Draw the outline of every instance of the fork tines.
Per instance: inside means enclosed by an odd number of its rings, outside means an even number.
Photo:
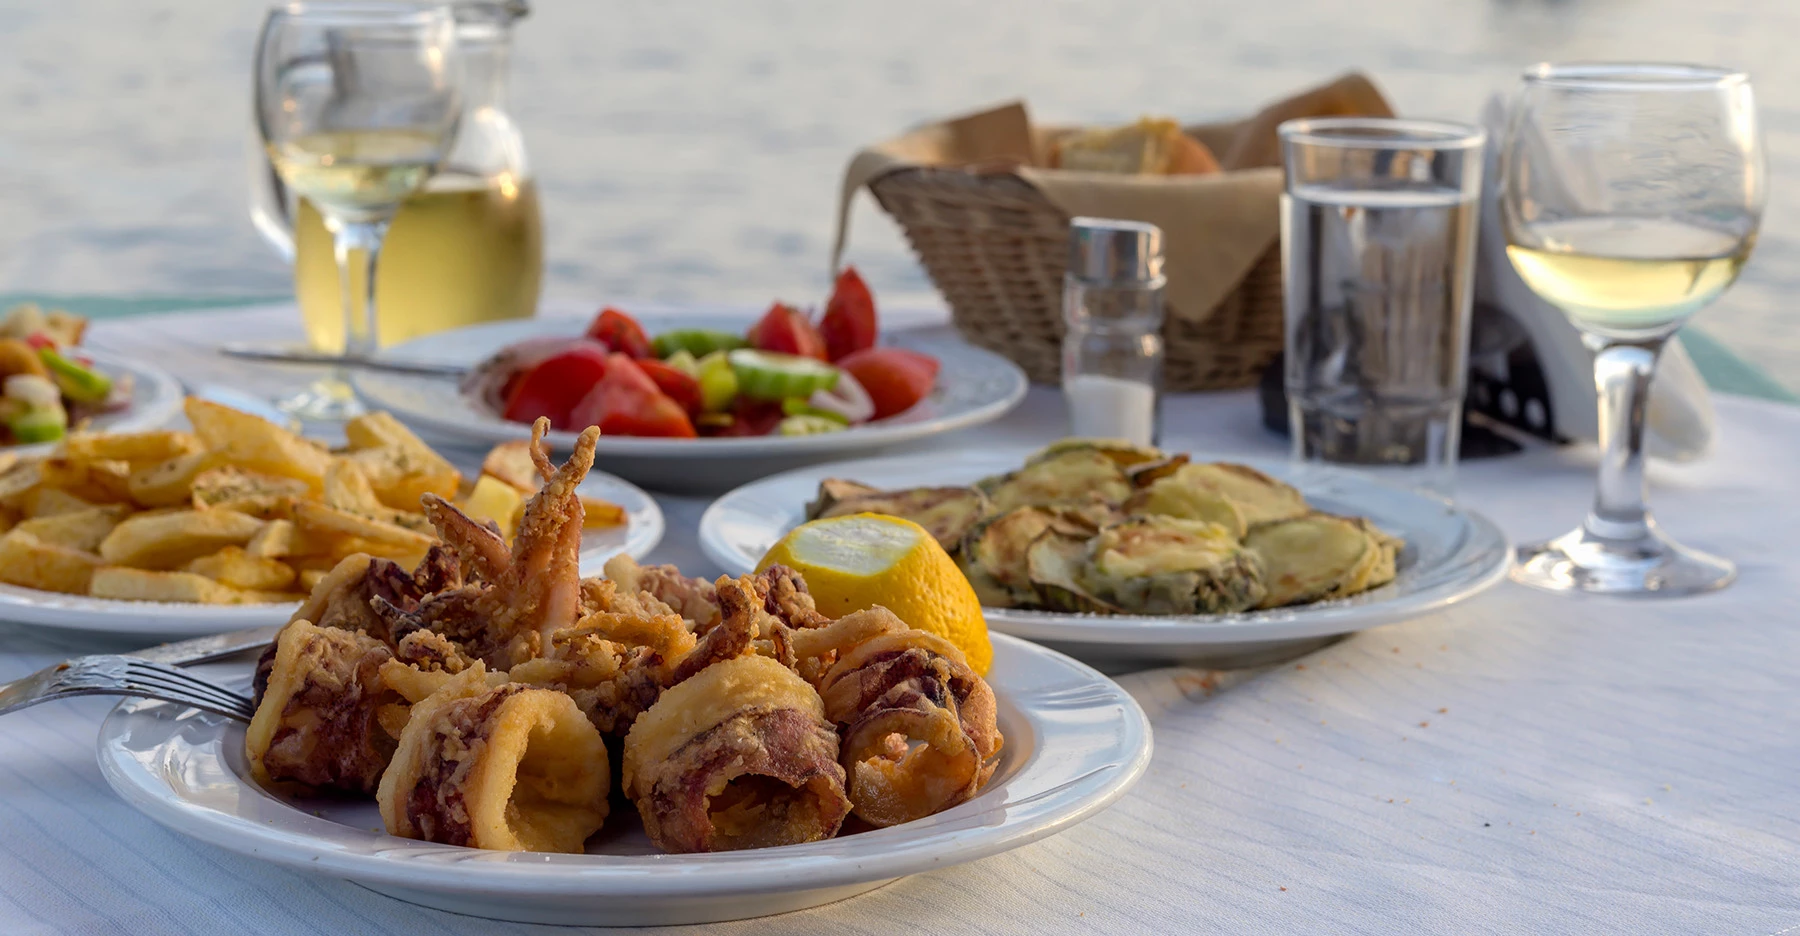
[[[143,689],[153,695],[174,701],[181,701],[180,697],[184,697],[197,707],[227,715],[248,718],[254,714],[254,707],[250,699],[234,691],[202,679],[188,672],[172,667],[128,657],[125,670],[125,687],[132,689]]]

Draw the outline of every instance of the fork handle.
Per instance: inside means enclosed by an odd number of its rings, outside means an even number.
[[[126,655],[154,662],[177,666],[193,665],[229,657],[245,650],[263,646],[273,641],[280,630],[280,624],[211,635],[159,645],[132,652]]]

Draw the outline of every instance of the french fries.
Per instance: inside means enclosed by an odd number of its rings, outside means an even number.
[[[153,571],[117,566],[103,566],[93,572],[89,593],[94,597],[122,600],[216,604],[246,604],[293,600],[298,596],[282,594],[273,595],[236,589],[199,574],[182,571]]]
[[[72,594],[88,594],[92,576],[104,563],[100,556],[68,547],[43,542],[33,535],[15,529],[0,537],[0,581],[37,589]]]
[[[191,396],[185,403],[185,413],[206,448],[223,453],[229,463],[248,470],[303,480],[312,489],[320,488],[331,457],[329,452],[311,443],[285,428],[256,416]]]
[[[542,485],[543,481],[531,456],[528,442],[521,440],[497,444],[483,460],[481,472],[522,492],[534,492]]]
[[[346,436],[350,444],[349,458],[362,468],[373,490],[385,505],[404,511],[418,511],[421,495],[432,492],[447,499],[454,499],[462,484],[462,473],[389,414],[378,412],[358,417],[345,425]]]
[[[127,514],[128,509],[121,505],[106,505],[36,517],[22,521],[13,529],[33,536],[43,543],[65,547],[84,552],[93,553]]]
[[[264,522],[246,514],[224,509],[190,509],[158,513],[144,513],[122,521],[107,534],[97,551],[109,564],[157,570],[176,569],[191,560],[228,546],[243,546],[261,527]]]
[[[80,462],[107,460],[125,461],[135,466],[164,462],[177,457],[201,452],[204,448],[199,438],[192,433],[176,431],[153,431],[127,434],[77,433],[68,436],[63,445],[63,453],[69,459]]]
[[[297,580],[297,573],[292,567],[275,559],[250,555],[243,547],[227,546],[214,553],[193,560],[184,567],[184,571],[203,575],[228,586],[242,590],[276,592],[290,588]]]
[[[523,443],[497,446],[470,484],[454,466],[387,413],[369,414],[346,424],[347,448],[336,451],[257,417],[203,400],[188,399],[185,410],[194,429],[112,434],[74,431],[50,455],[32,458],[0,452],[0,582],[42,590],[124,600],[234,604],[297,601],[345,558],[360,553],[412,566],[438,541],[419,500],[428,492],[458,504],[479,520],[495,522],[510,537],[524,503],[542,482]],[[584,497],[588,525],[624,523],[622,508]]]

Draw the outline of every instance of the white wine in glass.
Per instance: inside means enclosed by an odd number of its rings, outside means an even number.
[[[1626,337],[1659,333],[1686,320],[1732,285],[1754,246],[1754,237],[1663,218],[1595,217],[1522,226],[1518,241],[1506,249],[1521,278],[1541,297],[1562,309],[1579,327],[1592,332]]]
[[[1650,383],[1660,350],[1679,327],[1733,284],[1754,246],[1765,198],[1766,170],[1751,86],[1742,73],[1712,67],[1645,64],[1540,65],[1525,74],[1502,153],[1500,207],[1511,263],[1531,290],[1563,311],[1594,351],[1601,451],[1595,502],[1581,527],[1556,539],[1520,548],[1514,579],[1543,589],[1635,595],[1678,595],[1721,588],[1736,577],[1731,561],[1679,545],[1660,531],[1647,506],[1643,444]]]
[[[411,129],[374,129],[320,132],[268,145],[270,160],[286,183],[325,210],[341,217],[383,217],[431,177],[442,154],[440,140],[432,133]]]
[[[343,308],[342,352],[349,357],[371,354],[378,334],[375,284],[383,238],[401,203],[428,183],[452,147],[461,116],[460,70],[454,18],[449,7],[367,0],[302,0],[270,11],[258,43],[255,96],[258,129],[272,165],[285,185],[316,208],[332,237]],[[357,415],[363,408],[339,371],[280,403],[283,409],[304,419],[337,420]]]

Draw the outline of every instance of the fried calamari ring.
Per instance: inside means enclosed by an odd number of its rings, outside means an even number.
[[[609,760],[601,736],[566,694],[510,683],[490,688],[485,667],[477,663],[414,706],[391,765],[381,779],[376,798],[388,832],[402,837],[488,849],[578,853],[606,819],[610,778]]]
[[[928,816],[971,798],[993,773],[1003,739],[996,725],[996,702],[990,686],[968,666],[959,648],[934,634],[905,628],[887,609],[878,607],[848,615],[828,627],[796,634],[795,641],[809,651],[838,635],[854,642],[823,675],[818,686],[827,716],[842,729],[841,760],[848,776],[848,793],[856,815],[875,826],[890,826]]]
[[[651,840],[664,851],[682,853],[776,846],[820,840],[834,835],[851,807],[843,788],[844,772],[837,762],[838,738],[824,714],[819,695],[810,685],[775,660],[750,654],[718,662],[670,688],[633,725],[624,742],[622,789],[636,804]]]
[[[286,626],[277,637],[273,658],[261,686],[257,711],[245,735],[246,753],[256,776],[263,780],[295,781],[314,787],[373,793],[395,749],[395,739],[406,716],[405,700],[383,683],[379,668],[393,659],[390,649],[380,641],[357,631],[317,627],[302,619]]]

